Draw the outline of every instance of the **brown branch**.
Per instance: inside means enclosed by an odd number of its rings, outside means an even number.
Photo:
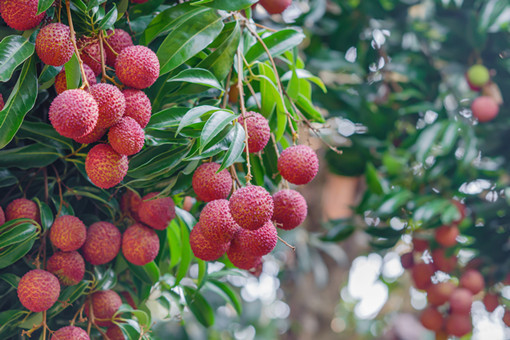
[[[90,86],[85,71],[83,62],[80,56],[79,50],[77,46],[76,39],[76,35],[73,24],[71,12],[70,7],[70,0],[66,0],[66,5],[68,20],[70,31],[71,41],[73,45],[74,50],[79,63],[83,84],[82,83],[82,88],[89,88]]]
[[[249,147],[248,143],[249,135],[247,127],[246,113],[246,109],[244,99],[243,76],[243,66],[240,46],[237,51],[238,71],[238,78],[237,85],[239,92],[239,99],[242,117],[243,117],[243,122],[245,133],[245,142],[246,158],[247,166],[246,183],[250,184],[252,178],[251,171],[251,167],[249,153]]]

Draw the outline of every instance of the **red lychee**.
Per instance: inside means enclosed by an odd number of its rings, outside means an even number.
[[[4,224],[6,221],[4,212],[1,206],[0,207],[0,226]]]
[[[510,311],[507,309],[506,308],[503,316],[503,321],[507,327],[510,327]]]
[[[145,135],[144,131],[138,123],[132,117],[122,117],[119,122],[110,128],[108,135],[109,142],[113,149],[119,153],[125,155],[133,155],[139,152],[143,148],[145,140]]]
[[[292,1],[293,0],[260,0],[259,3],[269,14],[280,14],[291,5]]]
[[[37,54],[42,61],[46,64],[54,66],[62,66],[70,60],[74,52],[74,49],[71,40],[70,33],[70,29],[68,26],[61,23],[51,23],[40,30],[37,36],[35,44]]]
[[[48,260],[46,269],[50,272],[58,277],[59,281],[62,285],[69,286],[75,285],[79,283],[83,278],[85,273],[85,263],[82,256],[76,251],[72,251],[70,252],[57,252],[51,256]]]
[[[259,113],[251,111],[246,113],[246,123],[248,138],[248,149],[250,153],[256,153],[264,149],[267,144],[269,140],[271,131],[267,119]],[[242,125],[244,129],[244,120],[242,116],[239,119],[239,124],[243,124]]]
[[[474,296],[483,290],[485,286],[485,282],[483,277],[479,271],[475,269],[470,269],[465,271],[460,278],[459,285],[464,288],[468,289]]]
[[[91,306],[92,309],[94,320],[97,325],[104,327],[108,327],[113,325],[112,319],[114,315],[118,310],[123,302],[120,297],[114,290],[108,290],[104,291],[98,291],[92,294],[87,300],[85,306],[85,313],[89,319],[92,317],[90,312]]]
[[[452,314],[447,318],[445,327],[448,334],[455,336],[460,338],[467,334],[471,332],[472,328],[472,322],[470,316],[466,315]]]
[[[143,128],[145,128],[149,122],[151,117],[152,108],[150,100],[144,92],[140,90],[134,89],[127,89],[122,91],[125,97],[126,104],[125,117],[130,117],[137,121],[139,125]]]
[[[95,222],[88,228],[86,240],[82,248],[82,252],[86,261],[94,265],[99,265],[107,263],[111,261],[116,257],[120,250],[122,236],[118,228],[114,225],[108,222]]]
[[[90,66],[96,77],[100,74],[102,70],[101,63],[101,52],[100,45],[98,39],[94,39],[89,37],[83,37],[78,40],[77,45],[80,51],[80,57],[84,63]],[[103,53],[104,60],[106,61],[106,55],[107,54]]]
[[[0,94],[0,111],[3,110],[3,109],[5,105],[4,98],[3,100],[3,96],[4,95]]]
[[[400,260],[401,264],[404,269],[411,269],[414,265],[414,256],[413,252],[408,252],[401,255]]]
[[[200,222],[195,225],[195,226],[190,233],[189,239],[191,248],[193,252],[196,257],[205,261],[212,261],[216,260],[225,254],[228,247],[229,243],[212,242],[207,238],[203,234],[203,228]]]
[[[457,226],[455,225],[449,226],[445,225],[436,229],[435,234],[435,240],[441,245],[445,247],[449,247],[453,246],[458,243],[456,239],[459,234],[459,230]]]
[[[129,227],[124,233],[122,237],[122,251],[127,261],[133,264],[141,266],[153,261],[156,257],[160,249],[159,239],[154,229],[147,227],[140,223],[135,223]]]
[[[118,123],[124,114],[126,105],[125,102],[125,98],[121,91],[114,85],[104,83],[100,83],[92,86],[91,85],[90,92],[98,104],[99,114],[97,122],[97,127],[102,128],[108,128]]]
[[[426,290],[431,284],[431,278],[435,272],[433,265],[429,263],[422,263],[424,262],[416,264],[412,269],[411,273],[415,287],[420,290]]]
[[[487,96],[482,96],[477,98],[472,102],[471,107],[472,113],[474,117],[478,119],[478,121],[482,123],[490,121],[494,119],[498,115],[499,111],[499,106],[497,102],[491,97]]]
[[[205,163],[200,165],[195,171],[192,178],[192,186],[197,196],[197,198],[205,202],[209,202],[214,200],[227,198],[230,193],[232,186],[232,179],[228,171],[225,169],[219,172],[220,164],[212,162],[210,163]]]
[[[262,256],[271,252],[277,244],[278,236],[276,229],[272,223],[273,222],[268,221],[262,227],[255,230],[249,230],[241,228],[235,235],[231,243],[231,247],[238,247],[243,249],[248,255],[255,256]]]
[[[84,243],[86,239],[86,227],[80,219],[74,216],[68,215],[64,215],[56,218],[50,229],[50,239],[53,245],[63,251],[73,251],[79,249]]]
[[[283,151],[278,159],[277,167],[282,177],[293,184],[300,185],[307,184],[315,177],[318,172],[319,167],[319,163],[317,155],[313,149],[305,145],[296,145],[288,148]]]
[[[445,253],[445,249],[441,248],[437,248],[432,251],[432,255],[433,263],[437,270],[438,270],[442,271],[446,273],[450,273],[457,265],[457,257],[454,255],[449,256],[451,257],[447,257]]]
[[[34,28],[41,22],[45,15],[45,11],[37,16],[38,0],[9,0],[9,1],[0,1],[0,12],[3,19],[9,27],[20,31],[27,30]]]
[[[271,196],[263,187],[250,185],[239,189],[232,194],[229,204],[231,214],[235,221],[243,228],[251,230],[255,230],[263,226],[273,216],[274,206],[273,200]]]
[[[291,230],[303,223],[307,215],[307,203],[303,196],[298,192],[294,190],[290,190],[282,190],[273,195],[274,209],[272,220],[276,222],[276,227],[286,230]]]
[[[107,44],[104,46],[107,58],[106,61],[109,66],[114,66],[118,54],[126,47],[133,46],[133,42],[131,37],[128,32],[121,29],[116,28],[115,31],[109,30],[107,32],[108,37],[107,40]]]
[[[96,126],[91,132],[81,137],[74,138],[75,141],[82,144],[90,144],[98,141],[106,134],[107,128],[100,128]]]
[[[109,144],[98,144],[89,151],[85,163],[86,172],[90,180],[97,186],[101,188],[106,189],[113,187],[121,182],[127,173],[129,165],[128,164],[128,160],[126,155],[121,155],[114,150]]]
[[[142,201],[139,206],[138,213],[142,222],[154,228],[154,229],[163,230],[167,228],[169,224],[175,217],[175,204],[171,197],[163,197],[151,199],[159,194],[159,192],[155,192],[145,195],[142,199]]]
[[[14,200],[7,205],[5,212],[5,221],[8,221],[19,218],[26,218],[31,219],[35,221],[40,224],[41,223],[40,216],[40,212],[38,207],[36,203],[30,200],[24,198],[20,198]]]
[[[201,230],[204,237],[211,243],[216,244],[229,243],[240,228],[238,224],[234,220],[230,212],[229,201],[224,199],[218,199],[210,202],[205,206],[200,215]]]
[[[51,338],[51,340],[90,340],[90,338],[85,330],[81,328],[74,326],[68,326],[61,328],[54,332]]]
[[[35,269],[26,273],[20,280],[18,286],[18,297],[22,305],[29,310],[33,312],[39,312],[46,311],[54,305],[60,294],[60,285],[56,276],[47,271],[39,269]]]
[[[151,86],[157,79],[159,77],[160,67],[159,61],[156,55],[152,50],[144,46],[138,45],[124,48],[120,54],[117,57],[115,64],[115,71],[117,76],[122,83],[127,86],[138,89],[144,89]]]
[[[142,200],[140,195],[136,192],[132,190],[128,189],[121,198],[120,203],[120,207],[123,213],[131,217],[137,221],[141,220],[138,213],[139,206]]]
[[[427,290],[427,299],[430,304],[436,306],[440,306],[447,302],[453,292],[456,288],[456,285],[450,281],[445,281],[447,282],[442,282],[435,284],[430,285]]]
[[[417,252],[423,252],[429,248],[429,243],[427,240],[415,237],[412,241],[413,245],[413,250]]]
[[[114,325],[107,328],[106,334],[109,339],[110,340],[125,340],[126,338],[120,327],[116,325]]]
[[[55,89],[57,93],[57,94],[61,94],[63,92],[67,90],[67,81],[65,72],[65,68],[63,68],[56,77],[55,80]],[[84,64],[83,65],[84,69],[87,80],[90,86],[95,85],[97,82],[96,76],[92,70],[88,65]]]
[[[421,313],[420,320],[423,326],[428,329],[434,331],[438,331],[442,328],[444,320],[443,319],[443,315],[434,307],[431,306],[427,308]]]
[[[227,250],[227,254],[228,258],[232,263],[236,267],[241,269],[250,270],[255,268],[259,266],[262,262],[262,256],[257,256],[249,255],[244,249],[240,247],[238,243],[231,243]]]
[[[492,293],[488,293],[484,296],[483,301],[483,302],[487,311],[490,313],[494,312],[494,311],[499,305],[499,295],[497,294]]]
[[[464,314],[466,315],[470,313],[473,300],[473,295],[468,289],[462,288],[456,288],[450,296],[449,300],[451,312],[455,314]]]

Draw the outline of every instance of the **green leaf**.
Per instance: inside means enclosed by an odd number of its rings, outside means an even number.
[[[340,220],[332,220],[327,222],[327,224],[332,226],[325,235],[320,237],[321,240],[328,242],[339,242],[344,240],[351,236],[356,229],[355,225],[353,224],[351,220],[347,219],[342,219]]]
[[[181,232],[181,245],[182,243],[181,259],[179,267],[177,273],[175,277],[175,282],[174,286],[177,286],[180,282],[185,276],[188,270],[191,263],[192,257],[192,253],[191,248],[189,242],[189,229],[187,225],[181,217],[179,217],[179,221]]]
[[[245,139],[245,132],[242,124],[236,123],[232,131],[233,135],[232,142],[223,160],[219,171],[229,167],[236,162],[236,160],[240,157],[243,152],[245,144],[244,145]]]
[[[65,69],[66,81],[67,89],[75,89],[79,87],[81,83],[82,79],[81,78],[81,71],[78,59],[77,58],[76,54],[73,54],[73,55],[70,60],[66,63],[64,67]]]
[[[310,120],[314,122],[325,123],[325,121],[320,112],[316,109],[311,101],[302,94],[299,94],[297,104],[304,116]]]
[[[49,147],[58,148],[69,150],[73,148],[73,141],[70,139],[62,136],[49,124],[44,123],[40,122],[34,122],[24,121],[17,135],[18,138],[26,138],[40,143]]]
[[[188,19],[188,17],[196,13],[205,11],[205,8],[194,8],[188,3],[184,3],[169,8],[158,14],[149,24],[143,33],[140,39],[140,44],[147,45],[151,43],[155,38],[164,33],[179,26],[181,20],[184,21]]]
[[[53,223],[54,218],[53,213],[51,209],[46,203],[42,202],[36,197],[33,200],[36,202],[39,208],[41,221],[41,225],[44,231],[50,228]]]
[[[146,128],[146,130],[150,128],[163,128],[178,127],[180,123],[185,115],[189,110],[188,108],[178,107],[173,107],[171,108],[165,109],[156,113],[152,114],[151,118]]]
[[[140,336],[141,330],[137,323],[133,320],[127,320],[127,323],[118,323],[117,326],[121,329],[125,336],[127,336],[128,340],[139,340]]]
[[[318,77],[313,75],[313,74],[306,70],[302,69],[296,69],[295,72],[291,71],[288,72],[284,74],[281,78],[282,82],[291,81],[294,73],[296,74],[297,78],[301,79],[305,79],[315,84],[325,93],[327,93],[327,89],[321,78]]]
[[[153,261],[143,266],[138,266],[133,264],[128,261],[126,261],[128,265],[130,272],[131,272],[144,282],[148,284],[153,285],[159,280],[160,274],[158,266]]]
[[[191,109],[186,113],[180,122],[176,134],[177,134],[184,128],[194,123],[201,117],[205,114],[217,111],[222,110],[216,107],[207,105],[202,105],[204,106],[198,106]]]
[[[73,303],[82,296],[86,294],[90,284],[90,281],[83,280],[76,285],[68,287],[62,290],[57,302],[47,312],[47,317],[52,318],[59,314],[71,304]],[[59,301],[67,303],[60,303]]]
[[[372,163],[367,163],[366,167],[366,171],[365,174],[368,187],[370,191],[376,194],[380,195],[384,193],[383,184],[382,186],[381,180],[378,174],[376,169]]]
[[[117,8],[115,2],[110,10],[103,18],[99,24],[97,29],[100,30],[104,30],[112,28],[116,21],[117,21],[118,13]]]
[[[239,316],[242,314],[242,307],[241,300],[239,296],[236,291],[233,290],[230,286],[223,282],[216,280],[211,280],[207,282],[211,284],[207,286],[209,287],[216,286],[219,290],[219,291],[223,293],[222,295],[227,299],[224,300],[230,301],[232,305],[236,311]]]
[[[32,238],[36,237],[38,233],[38,228],[34,225],[30,223],[22,223],[12,227],[12,228],[6,231],[0,235],[0,248],[3,248],[12,245],[16,244],[21,243]]]
[[[11,78],[13,73],[20,64],[21,64],[33,54],[35,50],[35,45],[30,42],[25,37],[18,35],[12,35],[4,38],[0,43],[0,81],[3,82],[7,81]]]
[[[0,280],[2,280],[8,283],[12,288],[17,289],[20,279],[21,278],[16,275],[11,273],[2,273],[4,274],[0,274]]]
[[[10,149],[0,151],[0,167],[16,167],[22,169],[37,168],[46,166],[57,160],[62,155],[55,149],[39,144],[31,144],[31,145]]]
[[[200,139],[200,151],[202,151],[209,142],[215,137],[228,125],[238,116],[231,112],[225,111],[215,111],[211,116],[206,123],[202,131]]]
[[[7,267],[12,264],[19,260],[24,256],[31,250],[34,243],[37,237],[33,237],[28,239],[23,242],[12,245],[0,250],[0,269]]]
[[[393,214],[397,215],[400,213],[396,210],[406,204],[413,195],[410,191],[402,190],[397,193],[388,195],[385,199],[381,204],[377,210],[377,213],[383,215],[389,215]]]
[[[423,130],[415,144],[416,152],[416,158],[418,161],[423,163],[427,157],[432,147],[435,143],[446,127],[445,122],[441,123],[437,123],[430,126]]]
[[[212,88],[215,88],[223,91],[223,87],[212,73],[207,70],[199,68],[193,68],[191,69],[186,69],[167,81],[168,83],[173,82],[184,82],[194,84],[201,85]]]
[[[283,29],[267,36],[262,39],[264,43],[273,57],[293,48],[301,43],[306,35],[293,29]],[[249,64],[257,60],[259,61],[263,61],[268,59],[267,53],[261,43],[258,40],[248,51],[245,55],[245,58]]]
[[[37,15],[38,15],[44,12],[51,7],[54,2],[54,0],[39,0],[38,2],[38,6]]]
[[[182,245],[181,238],[180,227],[175,218],[174,220],[171,221],[170,225],[167,229],[167,237],[170,253],[170,263],[169,267],[172,268],[176,266],[180,262],[182,250]]]
[[[193,3],[193,5],[200,5],[202,4],[206,6],[221,10],[230,11],[236,11],[248,8],[252,5],[258,2],[258,0],[206,0],[200,1]]]
[[[199,322],[205,327],[211,327],[214,323],[214,312],[212,308],[205,298],[197,291],[189,287],[184,287],[184,296],[187,304],[190,310]]]

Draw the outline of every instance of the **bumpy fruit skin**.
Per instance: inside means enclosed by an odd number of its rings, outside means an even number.
[[[120,297],[114,290],[108,290],[104,291],[98,291],[92,294],[86,302],[85,305],[85,313],[90,319],[91,315],[90,310],[91,306],[94,315],[94,319],[96,324],[103,327],[109,327],[113,325],[112,319],[114,315],[118,310],[123,302]]]
[[[128,189],[121,198],[120,207],[123,213],[131,217],[137,221],[141,220],[138,213],[139,206],[142,200],[140,195],[136,192],[132,190]]]
[[[227,243],[231,241],[240,228],[238,224],[234,220],[230,212],[229,201],[224,199],[218,199],[210,202],[205,206],[200,215],[201,232],[207,241],[214,243]]]
[[[0,226],[4,224],[6,221],[4,211],[0,205]]]
[[[482,96],[477,98],[472,102],[471,107],[472,112],[474,117],[478,119],[478,121],[482,123],[490,121],[494,119],[498,115],[499,111],[499,106],[496,101],[492,98],[488,96]]]
[[[91,132],[81,137],[75,138],[73,139],[77,142],[83,144],[90,144],[98,141],[106,134],[107,130],[107,128],[101,128],[96,126]]]
[[[494,312],[494,311],[499,305],[499,297],[497,294],[489,293],[488,293],[484,296],[483,301],[483,302],[487,311],[490,313]]]
[[[93,39],[89,37],[83,37],[77,41],[77,45],[80,51],[80,57],[84,63],[90,66],[96,77],[100,74],[102,70],[101,63],[101,54],[99,41],[97,39]],[[106,54],[103,52],[104,60],[106,60]]]
[[[106,61],[109,66],[114,66],[118,54],[120,54],[123,49],[130,46],[133,46],[133,42],[131,36],[126,31],[117,28],[115,31],[110,30],[106,31],[108,36],[107,41],[108,44],[105,44],[105,50],[107,58]]]
[[[247,270],[251,270],[259,266],[262,262],[262,256],[257,256],[249,255],[246,250],[240,247],[238,243],[232,242],[227,250],[227,255],[228,259],[232,262],[232,264],[238,268]]]
[[[217,173],[220,167],[220,164],[210,162],[212,163],[205,163],[199,166],[195,171],[192,178],[192,186],[197,196],[197,198],[205,202],[209,202],[215,200],[227,198],[230,193],[232,186],[232,179],[227,170],[223,170]]]
[[[189,239],[191,248],[193,252],[196,257],[205,261],[212,261],[216,260],[225,254],[229,245],[228,243],[224,243],[212,242],[203,235],[203,228],[200,222],[195,225],[195,226],[190,233],[190,237]]]
[[[17,30],[28,30],[34,28],[41,22],[45,15],[45,11],[37,16],[38,0],[9,0],[7,1],[0,1],[0,12],[2,17],[8,26]]]
[[[434,268],[432,264],[422,263],[417,263],[412,269],[411,273],[415,287],[420,290],[426,290],[431,284],[431,278],[435,272]]]
[[[485,282],[483,277],[479,271],[474,269],[470,269],[464,272],[460,278],[459,285],[464,288],[468,289],[474,296],[483,290],[485,286]]]
[[[119,153],[125,155],[133,155],[139,152],[143,147],[145,140],[145,135],[144,131],[138,123],[132,117],[122,117],[119,122],[110,128],[108,135],[109,142],[113,149]]]
[[[453,271],[457,265],[457,258],[454,254],[449,257],[446,256],[444,248],[437,248],[432,251],[432,255],[433,263],[436,269],[442,271],[446,273],[449,273]]]
[[[110,188],[120,183],[127,173],[129,166],[127,156],[118,154],[109,144],[98,144],[91,149],[86,157],[85,166],[86,172],[90,180],[97,186],[104,189]]]
[[[123,84],[130,87],[138,89],[144,89],[151,86],[157,79],[159,77],[160,67],[159,61],[156,55],[152,50],[144,46],[138,45],[124,48],[122,52],[117,57],[115,67],[116,75]]]
[[[248,255],[255,256],[262,256],[271,252],[276,246],[278,239],[278,235],[275,227],[269,220],[260,228],[256,230],[249,230],[241,228],[232,240],[231,247],[238,247],[245,250]]]
[[[303,223],[307,215],[307,203],[303,196],[298,192],[294,190],[282,190],[273,195],[274,209],[272,220],[276,222],[276,227],[286,230],[291,230]]]
[[[74,52],[74,50],[70,36],[70,28],[66,25],[59,23],[51,23],[40,30],[37,36],[35,45],[37,54],[39,57],[45,64],[55,66],[61,66],[70,60]]]
[[[67,82],[65,72],[65,68],[63,68],[56,77],[55,80],[55,89],[57,93],[57,94],[61,94],[63,92],[67,90]],[[98,82],[95,75],[91,68],[86,64],[84,64],[84,69],[87,80],[90,86],[94,85]]]
[[[479,65],[474,65],[469,68],[467,72],[467,74],[468,82],[477,88],[481,88],[482,87],[489,82],[490,78],[489,70],[485,67],[485,66],[477,64]]]
[[[450,296],[449,300],[450,304],[451,313],[456,314],[462,314],[467,315],[470,313],[473,300],[473,295],[468,289],[462,288],[456,288]]]
[[[18,286],[18,297],[22,305],[29,310],[33,312],[40,312],[45,311],[52,307],[58,299],[60,292],[60,285],[56,276],[47,271],[38,269],[34,269],[26,273],[20,280]]]
[[[125,98],[121,91],[114,85],[104,83],[100,83],[92,86],[91,85],[90,92],[98,104],[99,114],[97,122],[97,127],[104,128],[108,128],[118,123],[124,114],[126,105],[125,102]]]
[[[271,131],[270,130],[269,124],[267,119],[259,113],[251,111],[246,113],[246,123],[248,138],[248,147],[249,153],[256,153],[262,151],[267,144],[269,140]],[[244,121],[243,117],[239,117],[239,123],[244,127]]]
[[[81,137],[91,132],[94,128],[98,120],[99,112],[98,106],[92,95],[85,91],[80,89],[71,89],[63,92],[54,99],[49,110],[49,118],[53,126],[58,133],[65,137],[72,138],[76,138]]]
[[[259,0],[259,4],[263,6],[269,14],[280,14],[291,5],[292,1],[293,0]]]
[[[116,257],[120,250],[122,237],[118,228],[114,225],[108,222],[95,222],[88,228],[86,240],[81,250],[86,261],[94,265],[99,265],[107,263],[111,261]]]
[[[423,326],[428,329],[434,331],[439,331],[442,327],[444,321],[442,315],[436,308],[431,306],[427,308],[421,313],[420,320]]]
[[[440,227],[436,229],[435,234],[435,240],[441,245],[445,247],[449,247],[453,246],[457,243],[456,238],[459,234],[459,230],[457,226],[453,225],[454,226],[446,226],[446,225]]]
[[[25,218],[32,219],[41,224],[40,218],[40,214],[39,209],[36,203],[30,200],[24,198],[20,198],[13,201],[7,205],[5,212],[5,221],[8,221],[19,218]]]
[[[122,332],[121,328],[116,325],[112,325],[114,326],[111,326],[107,329],[106,334],[108,336],[109,340],[124,340],[126,339],[123,332]]]
[[[471,319],[469,315],[464,315],[452,314],[447,318],[445,327],[448,334],[455,336],[459,338],[471,332],[472,328],[472,323]]]
[[[150,100],[144,92],[140,90],[134,89],[127,89],[122,91],[125,97],[126,104],[125,117],[130,117],[137,121],[139,125],[143,128],[145,128],[149,122],[151,117],[152,108]]]
[[[274,206],[273,200],[271,196],[263,187],[257,186],[248,186],[235,191],[231,196],[229,204],[231,214],[234,220],[243,228],[251,230],[255,230],[262,227],[273,216]]]
[[[430,304],[436,306],[440,306],[447,302],[452,293],[456,289],[456,285],[450,281],[445,281],[447,282],[442,282],[435,284],[429,286],[427,290],[427,299]]]
[[[56,219],[50,229],[50,239],[53,245],[63,251],[73,251],[79,249],[84,243],[86,239],[86,227],[80,219],[74,216],[68,215],[63,215]]]
[[[51,340],[90,340],[90,338],[85,330],[81,328],[74,326],[68,326],[61,328],[54,332],[51,338]]]
[[[59,281],[62,285],[69,286],[75,285],[79,283],[83,278],[85,273],[85,263],[83,257],[76,251],[72,251],[70,252],[57,252],[51,256],[48,260],[46,269],[50,272],[58,277]]]
[[[140,223],[137,223],[130,226],[124,233],[122,239],[122,251],[127,261],[133,264],[141,266],[153,261],[156,257],[159,251],[159,238],[154,230]]]
[[[142,222],[155,229],[162,230],[166,229],[171,221],[175,218],[175,204],[171,197],[164,197],[153,199],[151,199],[159,194],[158,192],[154,192],[146,195],[142,198],[142,201],[139,206],[138,213]]]
[[[295,145],[297,146],[292,146],[284,150],[279,157],[277,166],[281,176],[292,184],[301,185],[309,183],[316,175],[319,169],[319,163],[317,155],[313,149],[305,145]]]

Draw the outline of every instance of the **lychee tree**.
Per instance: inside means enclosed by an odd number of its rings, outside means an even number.
[[[279,239],[278,228],[290,231],[302,223],[308,211],[305,199],[289,186],[309,183],[318,172],[318,157],[308,145],[298,145],[299,134],[318,133],[317,124],[325,121],[312,102],[313,83],[324,91],[323,82],[306,70],[297,48],[305,36],[299,29],[272,23],[273,29],[254,22],[250,14],[257,0],[162,1],[9,0],[0,2],[1,27],[0,58],[1,99],[0,126],[0,338],[5,339],[22,335],[59,339],[120,338],[151,338],[152,310],[146,304],[151,297],[161,309],[178,309],[178,317],[190,311],[205,328],[214,324],[214,307],[228,303],[240,314],[241,306],[237,291],[224,280],[227,275],[258,275],[265,255],[272,251]],[[289,0],[276,9],[270,2],[261,3],[269,13],[279,13],[291,4]],[[222,270],[208,271],[208,261],[216,261]],[[192,274],[190,266],[198,267],[198,273]]]

